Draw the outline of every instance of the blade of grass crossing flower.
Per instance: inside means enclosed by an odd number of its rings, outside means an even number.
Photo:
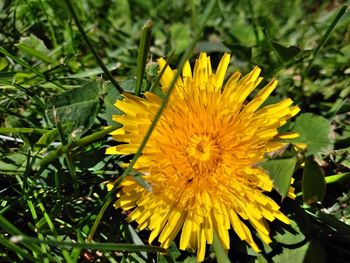
[[[148,20],[143,27],[142,30],[141,38],[139,46],[137,62],[136,75],[135,96],[139,96],[141,92],[142,83],[148,54],[150,46],[151,33],[152,31],[153,24],[151,20]]]
[[[95,220],[89,234],[89,240],[92,240],[95,232],[102,217],[104,213],[107,208],[106,203],[110,203],[114,199],[114,195],[120,182],[130,173],[132,168],[141,154],[150,136],[167,104],[167,102],[170,97],[172,91],[186,61],[188,60],[192,52],[200,38],[203,29],[217,2],[216,0],[211,0],[208,5],[196,30],[193,38],[189,46],[181,58],[178,68],[175,74],[163,99],[163,101],[154,117],[152,122],[145,135],[138,149],[128,167],[124,171],[122,175],[114,182],[114,186],[109,192],[106,196],[103,203],[104,203]]]
[[[307,76],[310,69],[315,59],[319,53],[320,51],[328,40],[330,36],[334,30],[336,26],[345,13],[348,11],[348,7],[347,6],[343,6],[339,11],[338,13],[325,33],[322,37],[318,45],[315,50],[311,60],[308,65],[305,71],[304,72],[303,77]]]
[[[213,247],[215,252],[216,258],[218,263],[230,263],[230,261],[221,243],[221,242],[218,237],[215,231],[214,230]]]
[[[91,43],[84,30],[79,21],[78,17],[70,0],[65,0],[67,6],[71,14],[73,19],[77,26],[85,42],[88,46],[95,58],[97,62],[103,71],[106,76],[111,82],[116,89],[117,89],[119,93],[123,93],[124,91],[120,85],[119,85],[110,72],[104,64]]]

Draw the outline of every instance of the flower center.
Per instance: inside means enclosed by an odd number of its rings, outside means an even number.
[[[213,139],[206,135],[193,135],[189,140],[186,150],[189,161],[192,167],[199,171],[203,172],[203,170],[207,170],[208,172],[214,168],[220,159],[220,149],[215,139]]]

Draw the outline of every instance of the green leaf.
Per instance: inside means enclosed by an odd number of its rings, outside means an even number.
[[[307,204],[313,203],[317,201],[322,201],[325,195],[326,184],[323,171],[317,163],[310,157],[306,159],[305,165],[303,173],[302,183],[303,199]]]
[[[278,243],[286,245],[295,245],[305,241],[306,237],[310,234],[310,220],[304,211],[293,201],[283,205],[288,207],[287,210],[289,212],[288,216],[290,220],[290,224],[288,225],[278,222],[281,227],[277,228],[276,233],[273,237]]]
[[[297,158],[295,157],[290,157],[292,158],[277,159],[269,160],[265,161],[259,165],[270,175],[270,176],[273,181],[274,185],[275,188],[280,195],[284,198],[288,193],[289,187],[290,189],[291,178],[293,174],[295,166],[297,162]]]
[[[279,243],[287,245],[293,245],[301,242],[305,240],[305,235],[301,232],[297,223],[293,220],[291,220],[291,224],[283,228],[283,232],[281,233],[276,232],[278,233],[273,238]]]
[[[289,141],[295,143],[304,143],[307,145],[307,149],[306,156],[317,155],[321,153],[326,153],[332,150],[333,148],[332,127],[328,120],[321,116],[318,116],[310,113],[301,114],[296,120],[295,125],[293,131],[299,133],[299,137]]]
[[[56,107],[69,105],[82,102],[85,101],[94,100],[98,99],[98,98],[100,94],[100,89],[97,82],[89,82],[85,84],[78,88],[72,89],[55,96],[50,99],[47,104],[49,108]]]
[[[325,262],[326,257],[326,253],[323,247],[320,245],[318,240],[311,240],[311,241],[302,246],[295,248],[283,248],[282,253],[277,255],[273,257],[273,262],[278,263],[319,263]]]
[[[47,110],[47,114],[50,119],[52,123],[55,123],[53,116],[53,109],[55,108],[59,122],[64,125],[69,123],[73,123],[73,125],[69,131],[72,132],[74,131],[74,136],[78,137],[80,135],[92,126],[99,111],[100,105],[99,98],[100,94],[100,90],[96,82],[92,82],[87,84],[86,84],[79,88],[73,89],[53,97],[49,102],[51,109]]]

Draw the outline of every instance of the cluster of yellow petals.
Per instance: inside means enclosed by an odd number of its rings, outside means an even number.
[[[157,236],[162,247],[167,248],[181,230],[179,249],[196,249],[198,261],[204,261],[206,244],[212,244],[214,231],[227,251],[230,247],[229,229],[233,229],[241,240],[246,241],[256,252],[260,251],[247,224],[254,228],[257,235],[264,243],[271,243],[267,221],[272,221],[276,218],[288,225],[289,220],[279,209],[279,205],[263,193],[272,191],[273,184],[267,173],[257,166],[262,161],[265,153],[282,147],[281,136],[276,130],[300,111],[289,98],[268,106],[260,107],[277,86],[277,80],[273,80],[260,90],[254,98],[247,102],[247,98],[263,79],[259,76],[261,69],[256,67],[248,74],[242,77],[240,72],[233,73],[223,85],[230,58],[229,53],[223,56],[215,73],[213,73],[210,59],[205,53],[201,53],[192,72],[189,62],[185,64],[182,75],[177,82],[166,107],[152,134],[135,166],[135,170],[143,174],[144,179],[150,186],[150,190],[140,186],[131,176],[122,181],[115,206],[126,211],[130,210],[129,220],[138,222],[140,229],[148,228],[151,232],[149,239],[150,244]],[[113,116],[115,121],[122,124],[121,128],[112,133],[113,139],[123,143],[107,149],[107,154],[135,154],[163,99],[147,91],[142,98],[124,93],[124,100],[118,100],[115,105],[125,114]],[[167,66],[161,78],[162,91],[166,92],[176,72]],[[166,63],[163,59],[158,59],[160,70],[164,68]]]

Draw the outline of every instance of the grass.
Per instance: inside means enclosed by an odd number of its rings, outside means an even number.
[[[179,251],[175,242],[168,251],[156,246],[148,246],[148,230],[138,231],[133,223],[129,224],[124,213],[111,206],[117,186],[108,193],[106,186],[107,182],[121,180],[132,168],[163,110],[172,91],[170,87],[148,133],[129,167],[125,169],[122,164],[128,157],[104,155],[105,149],[113,144],[107,135],[119,125],[112,121],[112,114],[121,114],[113,105],[122,91],[140,94],[150,89],[157,93],[159,79],[154,61],[159,56],[169,57],[168,63],[180,70],[187,58],[195,58],[200,51],[207,51],[216,65],[224,52],[230,52],[234,58],[228,71],[239,70],[246,73],[255,65],[262,67],[266,81],[276,76],[280,85],[269,102],[290,96],[301,108],[303,115],[287,128],[300,130],[303,136],[299,140],[309,145],[309,151],[282,158],[297,158],[297,168],[292,172],[298,197],[296,203],[286,199],[283,204],[284,211],[296,224],[287,230],[276,222],[270,225],[274,242],[265,247],[262,254],[256,255],[232,234],[232,245],[227,258],[217,242],[207,253],[206,262],[222,261],[265,262],[308,262],[312,259],[323,262],[336,257],[341,262],[349,261],[350,198],[348,173],[350,166],[349,78],[350,44],[349,12],[346,1],[323,3],[315,1],[210,1],[116,1],[106,0],[84,1],[5,0],[0,5],[0,124],[0,257],[2,262],[83,262],[88,261],[113,262],[195,262],[195,255],[190,252]],[[298,168],[301,162],[314,169]],[[314,201],[307,196],[317,196]]]

